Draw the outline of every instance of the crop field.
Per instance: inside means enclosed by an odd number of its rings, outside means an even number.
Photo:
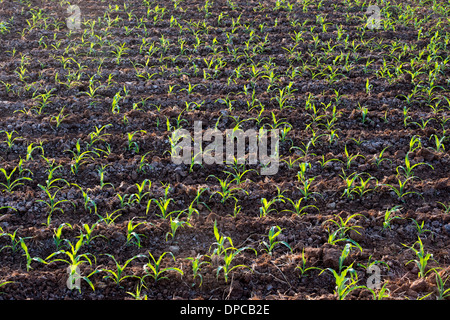
[[[112,300],[231,299],[298,300],[447,299],[450,295],[450,84],[450,1],[438,0],[296,0],[193,0],[96,0],[70,1],[0,0],[0,300]],[[256,133],[257,151],[251,147],[251,137],[244,141],[239,133]],[[223,141],[237,141],[222,159]]]

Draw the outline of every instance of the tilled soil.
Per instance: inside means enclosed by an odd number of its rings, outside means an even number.
[[[366,285],[372,274],[365,272],[369,262],[378,261],[381,280],[392,299],[435,298],[437,290],[434,271],[418,278],[417,257],[410,248],[420,238],[426,253],[433,254],[425,271],[436,268],[445,279],[449,266],[450,217],[442,204],[450,204],[449,149],[436,151],[433,134],[441,136],[449,126],[439,120],[448,117],[448,66],[436,78],[434,96],[442,101],[442,108],[434,114],[423,97],[407,103],[405,99],[415,85],[405,72],[392,82],[376,75],[385,60],[393,66],[402,61],[408,70],[412,56],[429,47],[429,38],[418,39],[414,25],[397,25],[395,30],[367,30],[362,37],[360,19],[345,19],[345,15],[364,17],[364,7],[323,0],[321,8],[312,3],[306,13],[297,2],[290,14],[287,9],[258,11],[257,2],[239,2],[235,11],[224,1],[215,1],[206,17],[200,1],[179,4],[185,11],[174,9],[172,1],[152,2],[127,1],[129,16],[120,2],[118,11],[108,9],[108,4],[96,1],[79,2],[83,21],[103,21],[90,30],[88,23],[68,37],[66,6],[47,1],[22,3],[6,0],[0,4],[0,20],[14,19],[9,32],[1,35],[0,80],[13,85],[10,90],[0,85],[0,125],[2,142],[0,146],[0,166],[8,174],[17,167],[14,178],[25,177],[32,179],[0,195],[1,217],[0,280],[10,282],[1,287],[1,299],[132,299],[151,255],[158,259],[165,251],[161,266],[184,271],[169,270],[158,281],[146,276],[141,294],[149,299],[335,299],[335,280],[329,269],[339,270],[339,259],[346,243],[356,244],[343,264],[354,266],[360,284]],[[259,130],[262,124],[273,125],[272,115],[293,126],[286,139],[280,142],[280,165],[276,175],[260,176],[261,165],[249,165],[241,183],[232,182],[240,210],[235,216],[235,199],[220,202],[218,178],[227,178],[228,165],[175,165],[171,160],[167,118],[173,128],[186,104],[192,107],[182,113],[182,127],[193,131],[194,121],[202,121],[204,131],[215,126],[222,131],[233,128],[236,121],[246,119],[241,128]],[[57,251],[54,229],[63,224],[61,250],[69,250],[68,242],[74,245],[92,224],[94,240],[83,244],[78,253],[87,254],[79,272],[93,283],[81,280],[81,291],[68,289],[68,262],[50,260],[70,258],[63,253],[46,259]],[[231,271],[226,282],[221,266],[225,263],[219,256],[208,258],[215,246],[214,222],[220,235],[231,238],[235,248],[251,247],[236,257],[231,266],[246,265]],[[174,237],[166,235],[171,229],[170,218],[162,219],[157,204],[148,200],[163,198],[166,185],[173,218],[192,203],[197,210],[188,221],[184,213],[179,218],[191,224],[179,228]],[[348,53],[353,69],[338,68],[340,75],[334,83],[321,76],[314,77],[302,64],[330,65],[341,52]],[[342,176],[355,172],[371,178],[366,193],[347,197]],[[300,162],[311,164],[305,175],[311,182],[311,194],[301,204],[312,206],[296,215],[287,199],[300,201],[304,187],[298,176]],[[399,197],[389,185],[398,186],[407,154],[412,164],[426,163],[413,168],[415,179],[407,181],[405,196]],[[253,26],[261,44],[268,33],[269,44],[249,58],[244,55],[249,33],[245,27]],[[268,93],[269,77],[252,78],[250,67],[255,62],[261,72],[270,60],[280,76]],[[215,40],[219,45],[219,56],[226,62],[217,76],[205,80],[203,71],[213,74],[215,68],[206,66]],[[49,216],[48,196],[41,187],[47,184],[52,163],[57,179],[49,193],[57,192],[58,209]],[[141,201],[122,207],[118,196],[136,194],[146,179],[152,183]],[[258,123],[259,107],[248,111],[249,96],[243,93],[244,85],[250,88],[254,80],[256,97],[264,107],[262,123]],[[272,226],[281,227],[280,243],[270,255],[263,245]],[[287,103],[293,107],[280,109],[274,96],[291,82],[295,91]],[[35,10],[48,17],[48,30],[41,24],[20,35]],[[81,151],[96,150],[95,156],[86,158],[74,175],[74,153],[79,140]],[[341,242],[329,243],[338,222],[352,216]],[[123,271],[126,277],[117,285],[105,270],[118,271],[112,255],[120,265],[134,257]],[[298,60],[291,61],[286,49],[293,46],[294,31],[304,30],[303,41],[297,46]],[[266,216],[260,216],[261,199],[274,199],[282,191],[284,201],[275,202]],[[326,139],[331,131],[326,126],[335,105],[339,115],[332,128],[338,136],[333,142]],[[364,288],[353,290],[346,299],[373,299],[370,291]],[[197,48],[192,22],[204,22],[210,29],[200,32],[201,43]],[[404,56],[386,46],[395,41],[413,47]],[[120,111],[112,112],[113,97],[126,86],[129,94],[119,101]],[[55,81],[55,77],[63,82],[82,65],[81,77],[70,86]],[[23,238],[31,256],[47,261],[32,260],[29,270],[19,238]],[[191,259],[200,255],[205,262],[194,279]],[[401,206],[389,227],[384,226],[386,210]],[[40,94],[52,89],[50,101],[39,113]],[[93,97],[88,96],[90,78],[103,85]],[[113,44],[129,48],[117,64]],[[98,208],[86,207],[79,187],[90,196]],[[305,107],[310,95],[321,117],[314,121],[313,110]],[[137,77],[133,64],[153,75],[149,80]],[[314,18],[320,14],[330,23],[325,33]],[[345,37],[362,45],[354,52],[343,44]],[[246,69],[242,77],[227,81],[241,64]],[[156,6],[167,8],[163,18],[155,24]],[[420,146],[410,153],[410,141],[413,136],[420,137]],[[367,106],[369,120],[362,123],[359,105]],[[434,34],[433,19],[422,26],[425,34]],[[24,81],[19,78],[22,56],[27,61]],[[314,135],[322,135],[304,154],[303,150]],[[14,132],[15,142],[9,148],[5,132]],[[148,48],[153,41],[160,51],[150,56]],[[379,166],[374,161],[385,147],[384,160]],[[107,16],[121,18],[107,29]],[[163,53],[161,37],[173,44]],[[55,118],[63,108],[64,119],[57,127]],[[185,29],[169,24],[172,14]],[[187,52],[181,54],[178,39],[184,39]],[[418,19],[430,13],[424,8],[416,11]],[[97,140],[92,139],[95,128],[104,128]],[[361,155],[347,165],[346,147],[349,155]],[[102,187],[98,168],[106,165]],[[238,49],[240,57],[234,59],[227,49]],[[298,74],[289,80],[292,65],[299,68]],[[324,55],[328,40],[336,49]],[[432,119],[424,129],[419,126],[421,119]],[[74,59],[64,69],[61,57]],[[302,274],[303,257],[307,267],[316,267]],[[338,38],[338,25],[345,29],[344,37]],[[409,108],[406,127],[403,112],[405,106]],[[131,235],[128,223],[139,224]],[[28,154],[28,146],[43,146]],[[368,60],[374,60],[366,73],[365,68]],[[322,166],[322,160],[338,159]],[[231,109],[223,103],[233,99]],[[366,92],[366,79],[373,87]],[[135,133],[129,146],[128,133]],[[376,44],[361,44],[361,38]],[[200,188],[206,190],[194,201]],[[144,28],[137,29],[142,16]],[[450,32],[446,23],[440,31]],[[190,84],[200,84],[188,92]],[[290,167],[288,159],[298,161]],[[0,183],[8,184],[2,174]],[[240,19],[235,31],[232,24]],[[301,25],[292,26],[296,18]],[[218,22],[220,11],[225,16]]]

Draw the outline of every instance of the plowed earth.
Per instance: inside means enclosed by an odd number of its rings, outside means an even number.
[[[0,3],[0,19],[5,22],[14,17],[7,33],[1,35],[0,80],[12,84],[11,91],[0,85],[0,128],[19,137],[10,149],[4,140],[0,145],[0,167],[9,173],[22,162],[23,176],[33,179],[0,194],[0,206],[10,206],[0,211],[0,226],[4,235],[0,238],[0,281],[11,281],[0,288],[0,299],[131,299],[149,260],[149,252],[156,258],[167,251],[161,266],[181,268],[184,274],[169,270],[159,282],[146,277],[140,294],[151,299],[336,299],[334,277],[326,268],[337,269],[342,250],[347,243],[358,243],[363,250],[353,247],[344,265],[353,265],[361,285],[367,284],[370,275],[363,268],[371,261],[379,261],[381,284],[386,283],[390,299],[416,299],[431,293],[427,298],[434,299],[436,294],[435,272],[419,279],[415,253],[409,248],[420,238],[427,253],[433,253],[426,270],[437,266],[444,278],[449,268],[450,216],[439,202],[448,204],[450,198],[449,149],[436,151],[432,134],[442,135],[448,124],[439,120],[448,116],[448,68],[445,64],[435,83],[439,87],[432,93],[441,103],[442,109],[434,114],[423,97],[408,103],[402,95],[408,95],[415,85],[406,71],[391,81],[376,74],[385,61],[394,67],[402,62],[409,71],[411,58],[423,50],[425,58],[438,14],[425,7],[416,10],[419,19],[431,13],[432,19],[421,25],[426,36],[417,41],[418,29],[412,24],[397,24],[395,30],[364,28],[365,8],[350,1],[350,6],[340,1],[311,3],[304,12],[300,2],[295,2],[291,13],[287,9],[273,10],[276,2],[263,2],[261,11],[257,2],[238,2],[235,10],[224,1],[215,1],[206,16],[200,1],[181,2],[177,11],[171,1],[146,2],[134,1],[118,2],[80,1],[81,21],[98,21],[92,26],[82,23],[81,30],[69,32],[66,23],[68,3],[6,0]],[[182,113],[182,127],[192,131],[194,121],[201,119],[204,131],[218,123],[218,130],[233,128],[237,119],[250,119],[242,123],[242,129],[258,129],[264,124],[272,124],[272,113],[293,127],[285,141],[280,141],[280,163],[278,173],[270,176],[259,175],[260,165],[248,165],[246,173],[235,196],[242,210],[234,217],[235,200],[220,202],[218,179],[226,179],[228,165],[176,165],[171,162],[167,118],[173,128],[181,111],[191,102],[202,103],[199,108],[192,107]],[[95,291],[82,279],[81,292],[67,288],[67,264],[63,261],[32,262],[28,271],[23,249],[9,247],[13,233],[25,240],[31,257],[45,259],[55,252],[54,230],[63,223],[71,224],[62,230],[62,238],[75,245],[86,224],[91,226],[97,222],[92,235],[101,235],[80,248],[79,253],[90,253],[92,264],[84,263],[79,267],[83,277],[99,270],[89,278]],[[179,227],[174,238],[165,236],[170,230],[170,220],[159,217],[156,203],[152,202],[146,214],[147,202],[164,196],[164,185],[169,186],[169,211],[184,210],[191,204],[200,188],[206,188],[194,206],[199,211],[189,219],[191,226]],[[215,247],[214,221],[220,234],[231,238],[236,248],[251,247],[258,251],[244,250],[231,264],[248,266],[234,269],[225,282],[223,271],[215,275],[223,260],[207,258]],[[260,216],[261,198],[272,199],[281,191],[284,197],[297,201],[302,198],[298,163],[311,163],[306,175],[315,194],[301,203],[314,206],[297,215],[288,201],[275,202],[267,216]],[[65,212],[55,211],[49,220],[49,207],[38,200],[48,201],[47,194],[37,185],[46,185],[51,160],[58,166],[54,176],[68,181],[54,183],[60,188],[56,200],[70,200],[57,205]],[[75,175],[70,171],[77,140],[84,152],[93,130],[104,126],[104,136],[93,144],[90,150],[111,149],[86,160]],[[370,190],[361,196],[346,197],[342,173],[364,172],[375,178],[369,181]],[[413,164],[425,162],[413,169],[415,178],[407,182],[406,191],[415,192],[399,198],[387,184],[398,186],[398,166],[404,166],[406,153]],[[121,208],[117,194],[134,194],[145,178],[152,182],[143,202]],[[130,262],[123,272],[128,276],[117,286],[104,269],[117,270],[113,259],[105,254],[113,255],[120,264],[139,254],[146,255]],[[269,256],[262,244],[272,226],[279,226],[283,230],[277,240],[287,242],[293,251],[280,243]],[[354,214],[343,241],[331,244],[328,240],[340,217],[344,220]],[[257,99],[265,107],[261,123],[256,122],[260,107],[247,111],[251,94],[243,94],[244,84],[250,89],[253,81]],[[339,71],[336,81],[328,82],[325,75],[314,76],[302,63],[319,68],[329,65]],[[270,61],[278,77],[268,92],[270,78],[250,75],[253,62],[262,73]],[[287,103],[291,108],[280,109],[274,96],[291,82],[295,90]],[[334,105],[340,113],[332,128],[339,137],[330,143],[325,125]],[[219,67],[217,76],[205,80],[203,71],[214,74],[214,66],[208,67],[205,60],[220,56],[227,65]],[[48,29],[40,19],[35,28],[20,34],[32,19],[33,10],[48,18]],[[363,155],[348,165],[337,160],[321,167],[321,158],[345,160],[345,145],[350,155]],[[127,226],[130,221],[135,224],[142,243],[127,242]],[[63,82],[80,67],[84,66],[80,79],[70,87],[55,81],[55,75]],[[112,98],[126,86],[129,94],[119,102],[120,112],[112,113]],[[193,278],[192,262],[186,258],[202,255],[201,277]],[[40,114],[35,110],[41,100],[35,96],[51,89],[52,97]],[[401,206],[389,228],[383,228],[385,211],[396,206]],[[294,32],[304,31],[303,39],[293,51],[299,54],[296,61],[284,48],[294,47]],[[97,213],[85,209],[82,194],[78,185],[96,202]],[[372,299],[370,291],[363,288],[351,292],[347,299]],[[335,58],[341,53],[348,54],[353,69],[344,71],[341,60],[333,65]],[[305,107],[309,94],[322,117],[313,122],[313,111]],[[103,84],[93,99],[86,94],[92,75],[96,85]],[[133,64],[143,64],[137,69],[156,74],[148,80],[137,77]],[[118,63],[113,53],[114,44],[128,48]],[[387,46],[395,43],[412,47],[403,55]],[[147,12],[157,6],[167,9],[162,18],[154,24],[155,11]],[[128,148],[127,133],[134,133],[139,150]],[[421,146],[408,154],[412,136],[420,137]],[[322,135],[305,155],[302,151],[313,135]],[[256,36],[247,51],[245,42],[251,36],[245,26],[254,28]],[[385,160],[378,167],[373,160],[386,146]],[[308,267],[316,267],[301,277],[302,251]],[[115,220],[109,224],[100,218],[120,209]],[[103,182],[111,184],[100,187],[99,165],[106,165]],[[359,104],[368,107],[368,120],[363,124]],[[20,80],[18,70],[25,55],[25,81]],[[268,43],[253,55],[252,49],[267,36]],[[326,18],[326,33],[315,19],[318,14]],[[344,43],[345,37],[362,45],[354,50]],[[45,151],[37,149],[26,159],[27,147],[32,143]],[[58,127],[54,118],[63,109],[65,118]],[[164,54],[160,40],[162,36],[171,43]],[[149,56],[149,47],[152,42],[161,50]],[[423,130],[417,125],[422,119],[432,119]],[[404,126],[403,109],[408,106],[408,125]],[[234,77],[236,68],[242,64],[243,77]],[[169,25],[172,15],[184,29]],[[64,70],[61,58],[74,57]],[[139,163],[145,154],[145,172],[139,171]],[[113,19],[120,18],[107,29],[107,14]],[[179,39],[184,39],[186,52],[180,52]],[[45,261],[69,258],[62,253]],[[419,235],[414,220],[427,231]],[[211,48],[216,40],[219,51],[215,57]],[[233,101],[231,109],[223,103],[227,97]],[[227,49],[237,49],[239,56],[235,58]],[[438,28],[448,34],[448,22]],[[288,77],[297,66],[299,72],[292,79]],[[372,86],[371,92],[365,91],[367,78]],[[337,37],[340,24],[344,30],[343,37]],[[188,93],[189,84],[201,84]],[[196,47],[195,30],[202,42]],[[337,47],[326,55],[327,45]],[[297,160],[291,169],[286,160]],[[449,50],[440,49],[444,59]],[[233,34],[233,23],[240,17]],[[101,44],[97,35],[108,41]],[[228,44],[227,33],[234,36]],[[429,66],[424,67],[424,80]]]

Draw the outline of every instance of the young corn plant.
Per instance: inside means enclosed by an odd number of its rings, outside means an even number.
[[[136,286],[136,291],[134,292],[126,292],[130,295],[136,300],[148,300],[148,298],[146,294],[142,295],[142,288],[145,287],[144,282],[143,284],[141,280]]]
[[[415,191],[406,191],[406,186],[407,182],[413,179],[415,177],[409,177],[403,181],[399,178],[397,178],[398,186],[398,188],[395,186],[391,184],[384,184],[390,188],[390,190],[394,192],[396,196],[404,202],[405,202],[405,199],[402,199],[409,194],[416,194],[422,197],[423,196],[419,193]]]
[[[42,263],[44,263],[46,262],[42,259],[38,257],[31,257],[27,246],[23,238],[21,238],[19,239],[21,247],[24,253],[22,254],[25,256],[26,260],[26,270],[29,271],[33,268],[31,268],[31,264],[34,260],[35,261]]]
[[[422,145],[420,137],[418,137],[414,135],[414,136],[411,137],[409,144],[409,152],[413,152],[418,149],[422,147]]]
[[[48,174],[46,182],[46,187],[49,191],[52,188],[58,188],[58,186],[54,186],[53,184],[60,182],[64,183],[66,187],[67,186],[70,186],[70,184],[66,179],[60,178],[54,178],[54,175],[58,169],[62,168],[61,164],[57,166],[54,166],[48,169]]]
[[[308,272],[312,270],[322,270],[321,268],[310,266],[312,267],[307,267],[307,257],[305,256],[305,252],[304,248],[303,248],[301,256],[302,261],[301,265],[296,266],[295,270],[296,269],[300,269],[300,273],[299,278],[306,277],[308,276],[307,273]]]
[[[127,50],[128,52],[130,49],[126,47],[126,43],[125,42],[120,45],[116,44],[113,45],[114,49],[115,50],[109,51],[115,56],[116,62],[116,64],[119,65],[121,61],[122,56],[127,54]]]
[[[251,272],[252,268],[248,266],[243,264],[233,265],[232,267],[233,260],[245,250],[253,250],[256,257],[257,253],[257,252],[254,248],[248,247],[239,248],[239,249],[232,247],[228,247],[222,251],[223,263],[223,265],[220,265],[217,269],[216,273],[216,277],[218,278],[221,271],[223,271],[225,282],[227,283],[231,272],[235,269],[240,268],[246,268],[250,270]]]
[[[354,155],[349,153],[347,149],[347,145],[345,145],[344,151],[346,162],[345,160],[346,168],[349,169],[350,169],[352,162],[358,158],[359,157],[365,158],[366,157],[362,155],[358,153],[359,154]]]
[[[260,217],[265,217],[271,212],[277,210],[274,208],[269,208],[272,206],[277,202],[284,202],[284,200],[282,198],[276,197],[268,201],[266,198],[262,198],[261,201],[261,206],[259,207]]]
[[[107,125],[96,127],[94,127],[94,132],[93,130],[90,134],[89,132],[89,137],[90,141],[86,144],[89,148],[95,144],[96,143],[106,143],[106,137],[110,136],[111,134],[102,132],[107,128],[113,125],[111,124],[107,124]]]
[[[405,156],[405,161],[404,159],[405,165],[403,166],[398,166],[396,169],[398,175],[400,175],[400,171],[402,171],[403,174],[406,179],[413,178],[415,177],[413,170],[415,168],[421,165],[425,165],[429,166],[433,171],[434,169],[435,168],[431,165],[427,163],[422,162],[411,165],[411,163],[409,159],[409,154],[408,152]]]
[[[32,155],[35,150],[39,150],[42,152],[41,156],[44,156],[44,150],[42,144],[42,142],[40,142],[40,144],[36,146],[34,146],[34,143],[28,144],[26,154],[25,161],[33,160],[33,156]]]
[[[0,288],[8,284],[13,283],[15,282],[13,281],[2,281],[4,282],[0,282]],[[0,294],[2,293],[4,292],[0,292]]]
[[[335,161],[338,162],[342,162],[342,160],[336,158],[332,158],[327,160],[325,160],[325,156],[323,155],[322,155],[320,160],[317,161],[323,169],[324,168],[327,166],[331,166],[331,163]]]
[[[106,216],[102,216],[98,213],[97,212],[97,208],[95,208],[95,212],[96,214],[99,218],[98,222],[103,222],[107,225],[114,225],[116,219],[117,219],[122,215],[117,212],[119,212],[123,209],[119,209],[114,211],[110,213],[106,212],[105,215]]]
[[[148,133],[144,130],[138,130],[140,131],[136,131],[127,133],[127,150],[135,153],[138,154],[140,149],[139,146],[139,144],[135,141],[133,141],[134,136],[138,133]]]
[[[145,255],[140,254],[133,257],[125,261],[125,263],[121,265],[113,255],[107,253],[103,255],[105,255],[111,258],[114,262],[116,269],[117,270],[108,269],[104,268],[100,271],[105,272],[108,274],[103,277],[103,279],[111,279],[119,288],[121,282],[128,278],[139,278],[138,276],[134,275],[125,275],[124,272],[128,265],[134,260],[140,258],[145,257]]]
[[[50,192],[47,188],[39,184],[38,183],[38,187],[43,191],[44,191],[48,198],[48,200],[44,200],[40,199],[36,200],[36,202],[40,202],[45,204],[48,206],[49,210],[48,214],[51,216],[54,212],[59,211],[64,214],[64,210],[59,206],[63,203],[66,202],[70,202],[75,208],[75,204],[72,201],[67,199],[63,199],[58,201],[56,198],[57,194],[61,189],[62,188],[56,188],[59,190],[56,190],[52,195]]]
[[[0,211],[3,210],[12,210],[16,212],[19,211],[15,208],[10,206],[2,206],[1,208],[0,206]],[[1,227],[0,229],[1,231]]]
[[[378,264],[384,265],[389,271],[389,266],[386,262],[379,260],[372,260],[372,255],[370,255],[367,264],[360,263],[356,264],[360,267],[361,267],[366,270],[366,271],[371,269],[374,266]]]
[[[203,255],[198,254],[196,257],[188,257],[185,259],[191,261],[192,265],[193,281],[194,279],[194,282],[197,277],[201,280],[198,286],[201,287],[203,282],[203,277],[201,273],[201,269],[202,265],[207,264],[211,265],[211,262],[204,260],[203,259]],[[195,287],[195,282],[191,285]]]
[[[41,115],[44,109],[52,102],[50,98],[54,96],[51,92],[56,89],[53,88],[49,90],[48,90],[44,93],[38,94],[40,95],[35,95],[37,91],[36,90],[33,94],[33,100],[37,101],[37,106],[35,106],[31,109],[34,110],[39,115]]]
[[[248,174],[248,173],[253,171],[256,172],[256,170],[252,169],[245,169],[245,164],[240,164],[242,165],[237,164],[237,160],[235,157],[234,165],[230,168],[234,171],[224,171],[222,172],[226,173],[233,178],[231,181],[235,181],[238,185],[242,183],[244,180],[244,175]]]
[[[93,209],[96,213],[97,207],[97,205],[95,201],[91,197],[88,193],[90,190],[84,191],[82,187],[77,184],[72,183],[72,185],[78,188],[82,194],[83,204],[84,209],[90,213],[92,213]]]
[[[199,215],[199,211],[196,207],[195,209],[194,206],[195,202],[198,206],[198,198],[195,198],[190,204],[188,207],[188,208],[178,211],[180,215],[183,214],[185,214],[188,222],[190,221],[193,215],[193,214],[197,214],[197,216]],[[202,205],[206,207],[209,211],[210,210],[208,206],[203,202],[202,201]]]
[[[288,248],[292,253],[292,249],[288,243],[284,241],[277,241],[276,238],[281,235],[282,229],[281,227],[277,226],[272,226],[269,231],[268,236],[268,242],[264,241],[263,240],[262,244],[265,248],[264,249],[268,254],[272,256],[274,250],[277,245],[281,244]]]
[[[328,239],[328,243],[335,245],[336,244],[341,241],[348,242],[357,247],[362,251],[361,246],[347,235],[351,231],[355,232],[359,234],[358,228],[361,229],[363,227],[354,225],[349,225],[350,221],[357,216],[363,216],[360,214],[354,214],[349,216],[344,220],[342,217],[338,216],[338,219],[334,220],[335,219],[328,219],[323,223],[332,222],[337,228],[332,233],[328,226],[328,232],[329,234]]]
[[[311,178],[308,178],[301,182],[301,186],[296,186],[296,187],[300,192],[303,200],[307,201],[311,199],[316,200],[316,195],[318,196],[322,196],[322,194],[311,190],[312,184],[312,183],[315,179],[315,177]]]
[[[444,141],[445,141],[447,137],[444,135],[440,138],[435,134],[434,134],[430,136],[430,141],[433,137],[435,145],[434,150],[437,152],[445,152],[445,148]]]
[[[334,293],[339,300],[343,300],[353,291],[359,289],[366,288],[366,286],[358,285],[356,284],[359,282],[357,274],[355,269],[353,269],[353,262],[348,266],[344,266],[343,263],[349,253],[351,249],[351,245],[347,244],[344,248],[339,259],[339,269],[338,271],[332,268],[324,269],[321,273],[324,271],[330,271],[334,277],[336,286],[335,287]]]
[[[23,238],[17,235],[18,228],[13,232],[2,232],[0,235],[0,236],[4,236],[9,237],[10,241],[10,243],[9,245],[5,245],[0,248],[0,251],[10,248],[13,254],[20,250],[21,244],[21,239],[28,239],[31,237],[25,237]]]
[[[290,198],[286,197],[283,198],[292,205],[292,209],[286,209],[282,211],[284,211],[291,212],[299,216],[306,214],[308,213],[304,210],[311,208],[315,208],[318,211],[320,211],[318,207],[314,205],[302,205],[304,198],[299,198],[298,200],[294,200]]]
[[[82,152],[81,149],[80,140],[78,139],[75,146],[75,151],[71,150],[65,150],[65,152],[69,152],[73,154],[73,156],[71,164],[71,171],[73,175],[77,175],[81,166],[82,165],[87,162],[87,159],[94,160],[94,157],[90,154],[93,154],[97,156],[99,156],[99,154],[91,150],[87,150]]]
[[[413,259],[408,261],[405,265],[410,264],[408,263],[414,262],[419,270],[418,275],[419,278],[423,278],[430,272],[436,269],[437,268],[431,268],[427,270],[427,267],[430,259],[434,261],[433,256],[431,253],[426,253],[424,248],[423,243],[420,237],[418,237],[418,240],[411,246],[410,246],[403,244],[404,246],[408,248],[414,252],[417,258],[418,259]],[[418,243],[419,247],[417,250],[415,247]]]
[[[242,206],[237,204],[240,201],[236,200],[234,205],[233,212],[233,213],[229,215],[235,218],[241,211],[242,210]]]
[[[374,156],[373,160],[377,167],[378,168],[379,168],[382,162],[385,161],[389,161],[391,163],[393,162],[389,159],[385,158],[383,158],[384,153],[389,147],[390,146],[386,147],[378,154],[374,155]]]
[[[144,179],[141,183],[141,184],[136,183],[135,185],[137,189],[137,192],[131,195],[128,202],[132,204],[135,203],[141,204],[144,198],[150,194],[150,191],[149,191],[145,192],[146,189],[149,190],[151,189],[152,182],[148,179]]]
[[[53,233],[53,238],[56,249],[58,251],[62,248],[65,243],[67,243],[68,239],[63,239],[62,236],[62,232],[65,227],[67,227],[71,229],[73,229],[73,228],[70,224],[66,223],[62,223],[56,228],[54,228]]]
[[[401,219],[403,218],[394,214],[397,213],[403,208],[401,207],[403,206],[394,206],[394,207],[386,209],[385,213],[384,214],[383,226],[383,230],[390,229],[391,229],[391,224],[393,220],[397,219]]]
[[[186,88],[182,88],[181,87],[180,92],[182,91],[186,91],[189,95],[194,94],[194,89],[200,86],[206,87],[204,86],[206,85],[200,84],[194,84],[194,85],[189,82],[187,87]]]
[[[0,186],[4,189],[1,191],[4,191],[8,193],[13,193],[13,190],[20,186],[24,185],[25,184],[21,181],[34,181],[29,177],[17,177],[15,180],[13,177],[14,174],[18,168],[19,167],[16,167],[12,169],[12,170],[8,175],[7,171],[3,168],[0,168],[0,173],[2,173],[5,181],[4,183],[0,183]]]
[[[81,229],[80,231],[80,235],[76,238],[82,238],[83,240],[83,245],[90,246],[93,241],[97,238],[102,238],[106,240],[108,240],[109,239],[105,236],[100,234],[96,235],[94,235],[94,231],[97,227],[99,222],[98,221],[93,224],[94,225],[89,226],[87,223],[83,224]]]
[[[376,189],[378,186],[378,180],[374,177],[367,173],[366,174],[370,176],[368,178],[364,180],[362,177],[362,176],[364,173],[358,175],[359,181],[359,185],[356,186],[355,189],[354,188],[356,194],[358,194],[360,199],[367,193],[372,191]],[[372,188],[369,187],[369,183],[371,180],[375,180],[375,186]]]
[[[367,107],[363,106],[360,108],[361,112],[361,118],[362,124],[367,124],[365,123],[371,120],[369,119],[368,118],[368,114],[369,112]]]
[[[353,173],[348,176],[346,174],[344,170],[341,171],[343,171],[343,175],[339,175],[343,180],[345,184],[345,188],[343,193],[342,193],[341,197],[343,197],[346,195],[348,199],[353,199],[354,197],[353,193],[357,193],[356,188],[357,190],[356,183],[357,179],[360,175],[356,172]]]
[[[0,32],[2,35],[10,32],[10,30],[9,23],[5,21],[0,21]]]
[[[425,223],[424,219],[420,224],[416,219],[412,218],[411,219],[413,222],[417,232],[418,232],[419,237],[420,236],[426,232],[432,233],[432,231],[424,228]]]
[[[220,257],[224,251],[228,243],[228,246],[233,247],[233,242],[231,238],[220,234],[218,230],[217,224],[217,220],[215,220],[213,230],[216,241],[210,246],[209,251],[210,253],[213,246],[216,246],[212,253],[209,257],[212,259],[213,257],[218,256]]]
[[[6,140],[0,141],[6,143],[7,146],[10,150],[15,145],[15,141],[23,139],[23,137],[19,136],[13,137],[14,134],[18,134],[18,132],[14,130],[13,130],[9,132],[5,130],[1,130],[0,133],[5,133],[6,137]]]
[[[170,184],[165,187],[164,192],[164,196],[157,199],[151,199],[148,201],[146,214],[147,212],[147,215],[150,208],[150,206],[151,202],[155,202],[160,211],[160,214],[155,214],[159,217],[166,219],[174,212],[170,212],[168,208],[171,202],[174,201],[173,198],[169,198],[168,196],[170,187]]]
[[[130,245],[133,244],[140,248],[142,247],[141,242],[141,237],[145,237],[145,235],[137,233],[135,230],[138,226],[143,225],[146,223],[144,222],[137,223],[133,225],[133,219],[132,219],[128,222],[127,227],[126,245]]]
[[[449,214],[450,212],[450,204],[447,204],[447,205],[442,202],[437,201],[439,202],[436,203],[440,204],[443,208],[444,213]]]
[[[111,110],[113,114],[118,114],[120,111],[120,106],[119,104],[120,100],[124,98],[125,97],[121,96],[121,92],[118,92],[114,95],[111,107]]]
[[[234,179],[228,181],[228,177],[225,179],[221,179],[216,176],[210,175],[208,177],[213,177],[217,179],[220,185],[221,190],[219,191],[215,191],[211,194],[210,198],[217,194],[220,195],[221,199],[220,201],[223,205],[227,200],[232,199],[237,200],[236,195],[237,191],[242,191],[248,195],[247,191],[239,187],[231,187],[231,185],[234,181]]]
[[[120,205],[121,209],[123,209],[127,206],[132,206],[132,195],[128,194],[121,195],[120,193],[117,193],[116,196],[119,200],[120,201]],[[128,201],[127,199],[128,197]]]
[[[34,175],[32,171],[30,169],[26,168],[24,168],[24,164],[25,160],[21,158],[20,159],[17,166],[18,170],[19,176],[24,176],[26,173],[28,176],[32,176]]]
[[[150,152],[147,152],[147,153],[141,156],[139,164],[137,170],[138,173],[143,174],[147,173],[148,172],[147,170],[152,168],[152,166],[148,163],[146,158],[147,156]]]
[[[65,106],[64,108],[63,106],[57,115],[54,115],[50,117],[50,121],[49,119],[51,125],[55,124],[55,128],[54,129],[55,131],[59,128],[64,120],[70,115],[64,113]]]
[[[311,164],[306,162],[303,162],[299,164],[299,170],[297,173],[297,179],[299,182],[303,182],[303,181],[307,180],[306,177],[306,172],[311,169]]]
[[[289,157],[286,159],[282,159],[282,162],[286,163],[286,164],[288,168],[289,169],[293,169],[296,162],[301,160],[301,157],[298,157],[294,159],[293,157]]]
[[[148,263],[144,265],[144,270],[146,273],[142,278],[143,280],[148,276],[152,278],[156,284],[156,282],[164,279],[168,279],[168,277],[163,275],[171,271],[178,273],[183,276],[184,272],[179,268],[175,267],[170,267],[162,268],[162,260],[167,253],[172,257],[174,262],[176,262],[175,256],[170,252],[165,252],[160,255],[158,259],[157,259],[148,251],[149,256]]]
[[[114,185],[111,183],[104,182],[105,178],[106,167],[110,165],[106,164],[106,165],[102,165],[98,166],[97,170],[100,180],[100,188],[102,189],[107,186],[109,186],[113,188],[114,190]]]
[[[175,235],[177,231],[180,227],[184,227],[187,226],[192,227],[192,226],[187,219],[187,221],[182,220],[179,218],[181,214],[181,213],[175,218],[174,219],[171,215],[170,218],[170,231],[166,233],[166,241],[168,241],[168,237],[170,236],[173,240],[175,237]]]
[[[448,275],[446,279],[444,280],[442,279],[442,275],[434,269],[435,275],[437,290],[436,300],[443,300],[448,298],[449,296],[450,298],[450,288],[447,288],[446,290],[445,286],[450,277]]]
[[[82,235],[79,240],[73,245],[69,240],[69,250],[60,250],[49,255],[45,260],[47,264],[55,262],[63,262],[68,264],[68,268],[70,272],[71,279],[74,281],[78,278],[84,279],[95,292],[95,288],[89,277],[98,272],[98,270],[94,270],[92,273],[87,276],[81,277],[77,272],[79,267],[83,264],[87,263],[92,266],[92,261],[90,257],[91,256],[96,260],[94,255],[90,253],[79,253],[79,252],[84,242]],[[67,257],[67,260],[59,258],[49,260],[55,256],[63,254]],[[79,288],[80,293],[82,288]]]

